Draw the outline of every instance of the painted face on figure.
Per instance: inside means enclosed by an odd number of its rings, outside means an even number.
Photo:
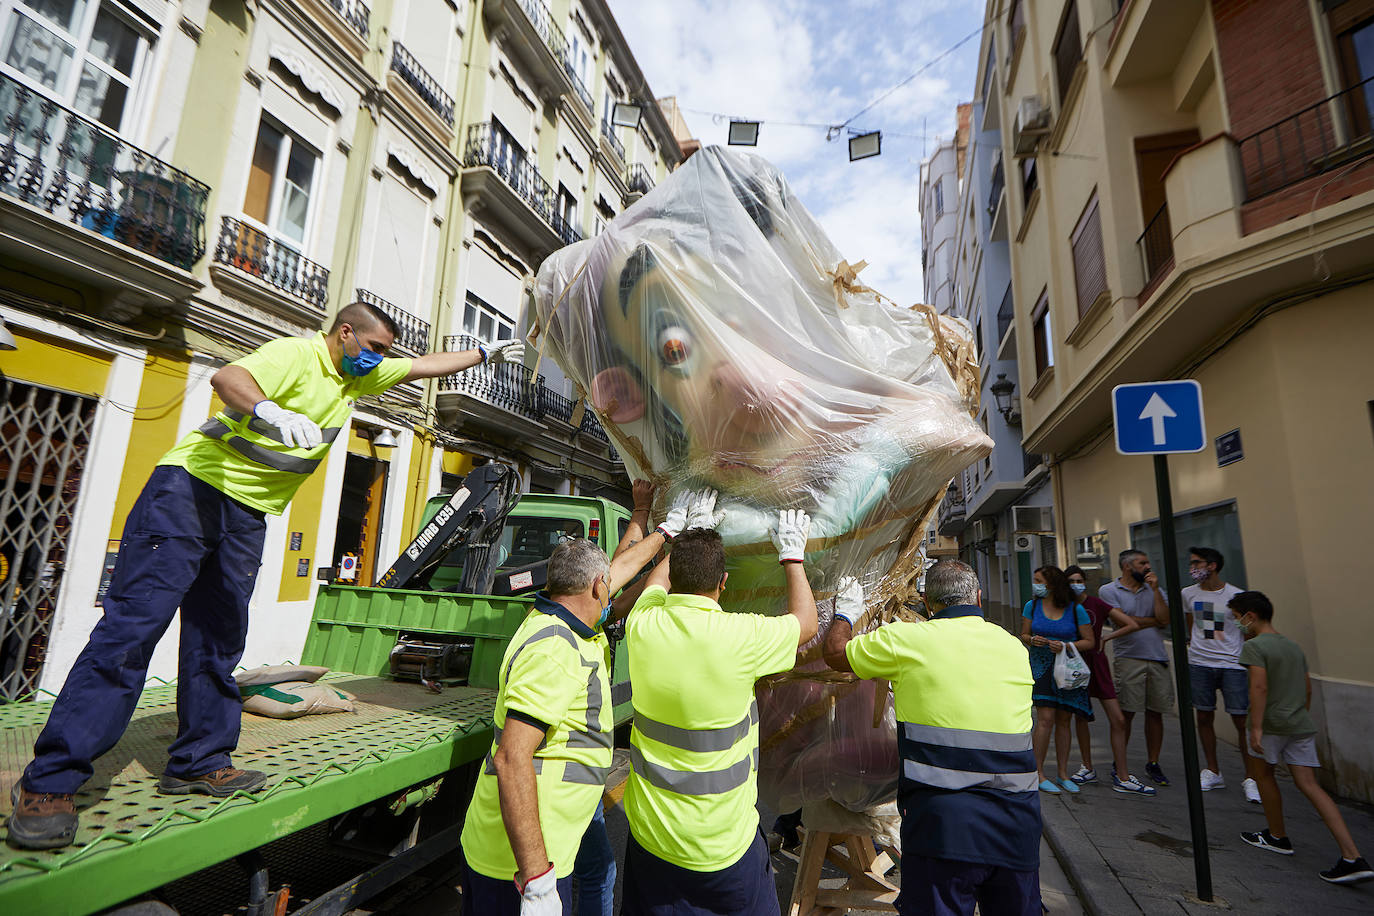
[[[620,364],[599,370],[592,380],[591,401],[624,428],[643,424],[642,442],[663,442],[671,453],[662,458],[726,493],[750,493],[763,485],[776,494],[795,493],[832,475],[836,448],[826,448],[861,424],[862,416],[832,414],[825,417],[815,405],[815,383],[756,344],[746,319],[726,301],[714,300],[709,323],[703,320],[699,304],[695,311],[685,306],[675,286],[680,281],[668,268],[657,264],[609,293],[610,302],[623,298],[624,310],[611,305],[605,309],[606,328]],[[619,277],[638,271],[632,256],[624,269],[610,274]],[[630,354],[648,354],[640,361]]]

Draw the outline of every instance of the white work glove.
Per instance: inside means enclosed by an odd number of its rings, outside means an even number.
[[[714,529],[723,519],[725,514],[723,509],[717,512],[715,506],[718,495],[716,491],[707,488],[690,494],[687,519],[685,529],[691,529],[695,528]]]
[[[543,873],[527,882],[521,890],[521,903],[520,912],[521,916],[562,916],[562,904],[557,889],[557,881],[554,868],[552,864]]]
[[[485,350],[486,356],[485,361],[492,364],[508,363],[513,364],[518,364],[523,362],[525,347],[524,341],[512,340],[495,345]]]
[[[312,449],[322,444],[323,440],[320,427],[305,415],[285,409],[270,399],[264,399],[256,404],[253,409],[253,415],[274,426],[280,431],[284,444],[293,447]]]
[[[834,606],[834,614],[837,619],[844,619],[850,624],[851,628],[856,627],[858,621],[865,611],[865,602],[863,588],[855,577],[844,577],[838,583]]]
[[[683,491],[676,496],[671,504],[664,521],[658,525],[656,530],[668,540],[672,540],[686,528],[690,504],[695,494],[691,491]]]
[[[803,561],[811,522],[810,516],[802,510],[780,510],[777,526],[769,532],[778,553],[780,563]]]

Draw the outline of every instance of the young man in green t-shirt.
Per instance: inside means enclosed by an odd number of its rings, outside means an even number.
[[[1273,605],[1262,592],[1246,591],[1233,596],[1227,605],[1246,640],[1238,660],[1247,669],[1249,681],[1248,743],[1256,759],[1256,778],[1268,826],[1259,832],[1242,832],[1242,840],[1254,846],[1288,856],[1295,852],[1284,826],[1282,803],[1274,771],[1280,759],[1287,764],[1295,784],[1313,805],[1339,845],[1341,857],[1333,868],[1319,873],[1327,882],[1347,884],[1374,878],[1374,871],[1361,856],[1337,806],[1316,781],[1315,770],[1319,765],[1315,741],[1316,726],[1309,712],[1312,689],[1302,648],[1272,627]]]

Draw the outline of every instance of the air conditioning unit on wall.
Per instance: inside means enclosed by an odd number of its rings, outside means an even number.
[[[1050,126],[1050,111],[1038,95],[1030,95],[1022,98],[1018,106],[1016,119],[1013,130],[1014,144],[1014,151],[1017,156],[1028,156],[1034,154],[1039,138],[1048,134]]]
[[[1017,533],[1042,534],[1054,534],[1054,528],[1052,507],[1044,506],[1014,506],[1012,510],[1013,531]]]
[[[992,541],[995,537],[995,522],[990,519],[975,519],[969,529],[969,541],[974,544],[983,544]]]

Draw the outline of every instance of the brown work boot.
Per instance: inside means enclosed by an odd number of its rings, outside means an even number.
[[[227,797],[239,792],[251,793],[260,790],[266,782],[267,774],[257,771],[247,771],[228,766],[190,778],[183,778],[164,773],[159,780],[158,789],[161,794],[204,794],[217,797]]]
[[[6,822],[8,845],[23,849],[49,849],[63,847],[72,844],[78,827],[78,820],[72,794],[35,793],[25,789],[18,780],[12,790],[13,812]]]

